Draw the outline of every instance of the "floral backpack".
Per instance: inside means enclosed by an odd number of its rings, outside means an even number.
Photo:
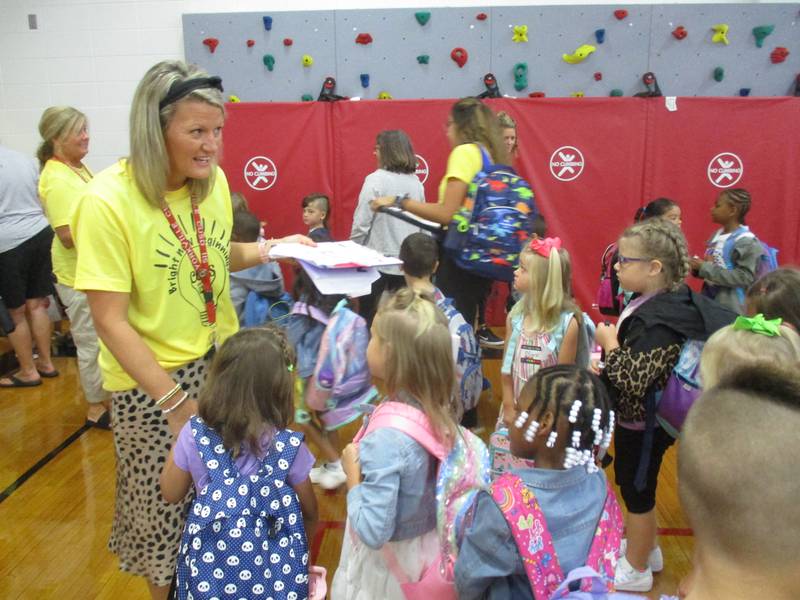
[[[523,562],[534,597],[538,600],[554,600],[560,598],[587,599],[640,598],[632,595],[612,593],[616,567],[622,535],[623,521],[622,514],[614,492],[609,486],[604,507],[590,548],[586,566],[574,569],[565,575],[560,566],[544,515],[536,498],[517,475],[506,473],[494,481],[491,490],[492,497],[502,512],[508,524]],[[580,581],[580,589],[570,590],[573,584]]]
[[[464,524],[464,518],[478,491],[489,489],[489,463],[488,452],[484,443],[467,429],[459,427],[459,434],[452,448],[446,447],[438,438],[424,412],[404,402],[388,400],[378,405],[354,439],[355,444],[371,432],[382,427],[390,427],[408,435],[439,460],[436,482],[436,505],[437,527],[441,552],[437,560],[427,568],[419,581],[413,582],[402,569],[389,545],[383,545],[382,552],[388,568],[399,583],[405,597],[409,600],[457,600],[454,582],[454,568]]]

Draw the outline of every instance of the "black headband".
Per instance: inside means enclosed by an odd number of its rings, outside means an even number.
[[[221,77],[215,76],[211,77],[195,78],[181,81],[177,81],[171,85],[167,94],[159,103],[159,111],[165,107],[181,99],[190,93],[198,89],[211,88],[218,89],[221,93],[223,90]]]

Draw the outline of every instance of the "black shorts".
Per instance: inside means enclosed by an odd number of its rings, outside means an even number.
[[[470,326],[474,326],[480,302],[485,302],[491,292],[492,280],[461,269],[448,254],[441,252],[439,267],[436,273],[435,283],[445,296],[453,299],[454,306],[459,311]]]
[[[23,306],[28,299],[43,298],[54,292],[51,256],[51,246],[54,233],[49,225],[18,246],[0,254],[0,295],[8,309],[14,309]]]
[[[620,489],[622,497],[627,509],[630,513],[639,514],[647,513],[655,507],[656,501],[656,489],[658,476],[663,456],[667,450],[676,440],[660,427],[655,427],[651,454],[646,479],[646,487],[641,491],[636,490],[634,483],[641,456],[644,431],[632,430],[617,426],[614,432],[614,467],[616,482]]]

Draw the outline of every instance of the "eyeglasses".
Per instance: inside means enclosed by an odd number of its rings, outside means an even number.
[[[648,262],[654,259],[647,257],[627,257],[619,254],[617,260],[620,265],[624,265],[629,263],[638,262]]]

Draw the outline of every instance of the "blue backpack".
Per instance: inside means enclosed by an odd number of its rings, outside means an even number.
[[[266,297],[251,290],[246,297],[242,327],[255,327],[269,323],[274,323],[280,326],[285,326],[292,309],[293,301],[291,295],[285,292],[276,297]]]
[[[756,266],[755,277],[756,281],[766,274],[777,269],[778,265],[777,255],[779,251],[759,239],[751,233],[749,227],[742,225],[732,233],[724,243],[722,253],[726,268],[732,270],[735,266],[732,259],[732,255],[736,241],[743,235],[749,235],[755,237],[763,249]],[[739,286],[736,290],[738,300],[741,305],[744,305],[745,299],[745,289]]]
[[[286,430],[277,431],[271,447],[256,474],[245,476],[240,474],[230,453],[224,447],[221,436],[195,415],[191,420],[192,433],[202,460],[206,466],[211,480],[196,497],[186,523],[179,550],[176,584],[176,597],[180,600],[194,599],[271,597],[277,599],[306,599],[308,595],[308,574],[309,554],[300,503],[295,492],[285,481],[303,438],[302,434]]]
[[[533,219],[537,213],[533,192],[529,184],[515,173],[512,167],[493,164],[484,148],[479,146],[483,163],[482,167],[469,186],[466,199],[449,224],[444,242],[444,248],[461,269],[489,279],[511,281],[518,262],[519,255],[523,242],[531,235]]]
[[[458,351],[455,357],[456,367],[456,377],[461,406],[465,412],[473,408],[477,405],[483,389],[483,378],[481,362],[481,351],[472,327],[467,323],[462,315],[455,307],[452,300],[444,296],[440,290],[436,289],[434,293],[435,302],[448,319],[448,325],[451,335],[459,341]]]

